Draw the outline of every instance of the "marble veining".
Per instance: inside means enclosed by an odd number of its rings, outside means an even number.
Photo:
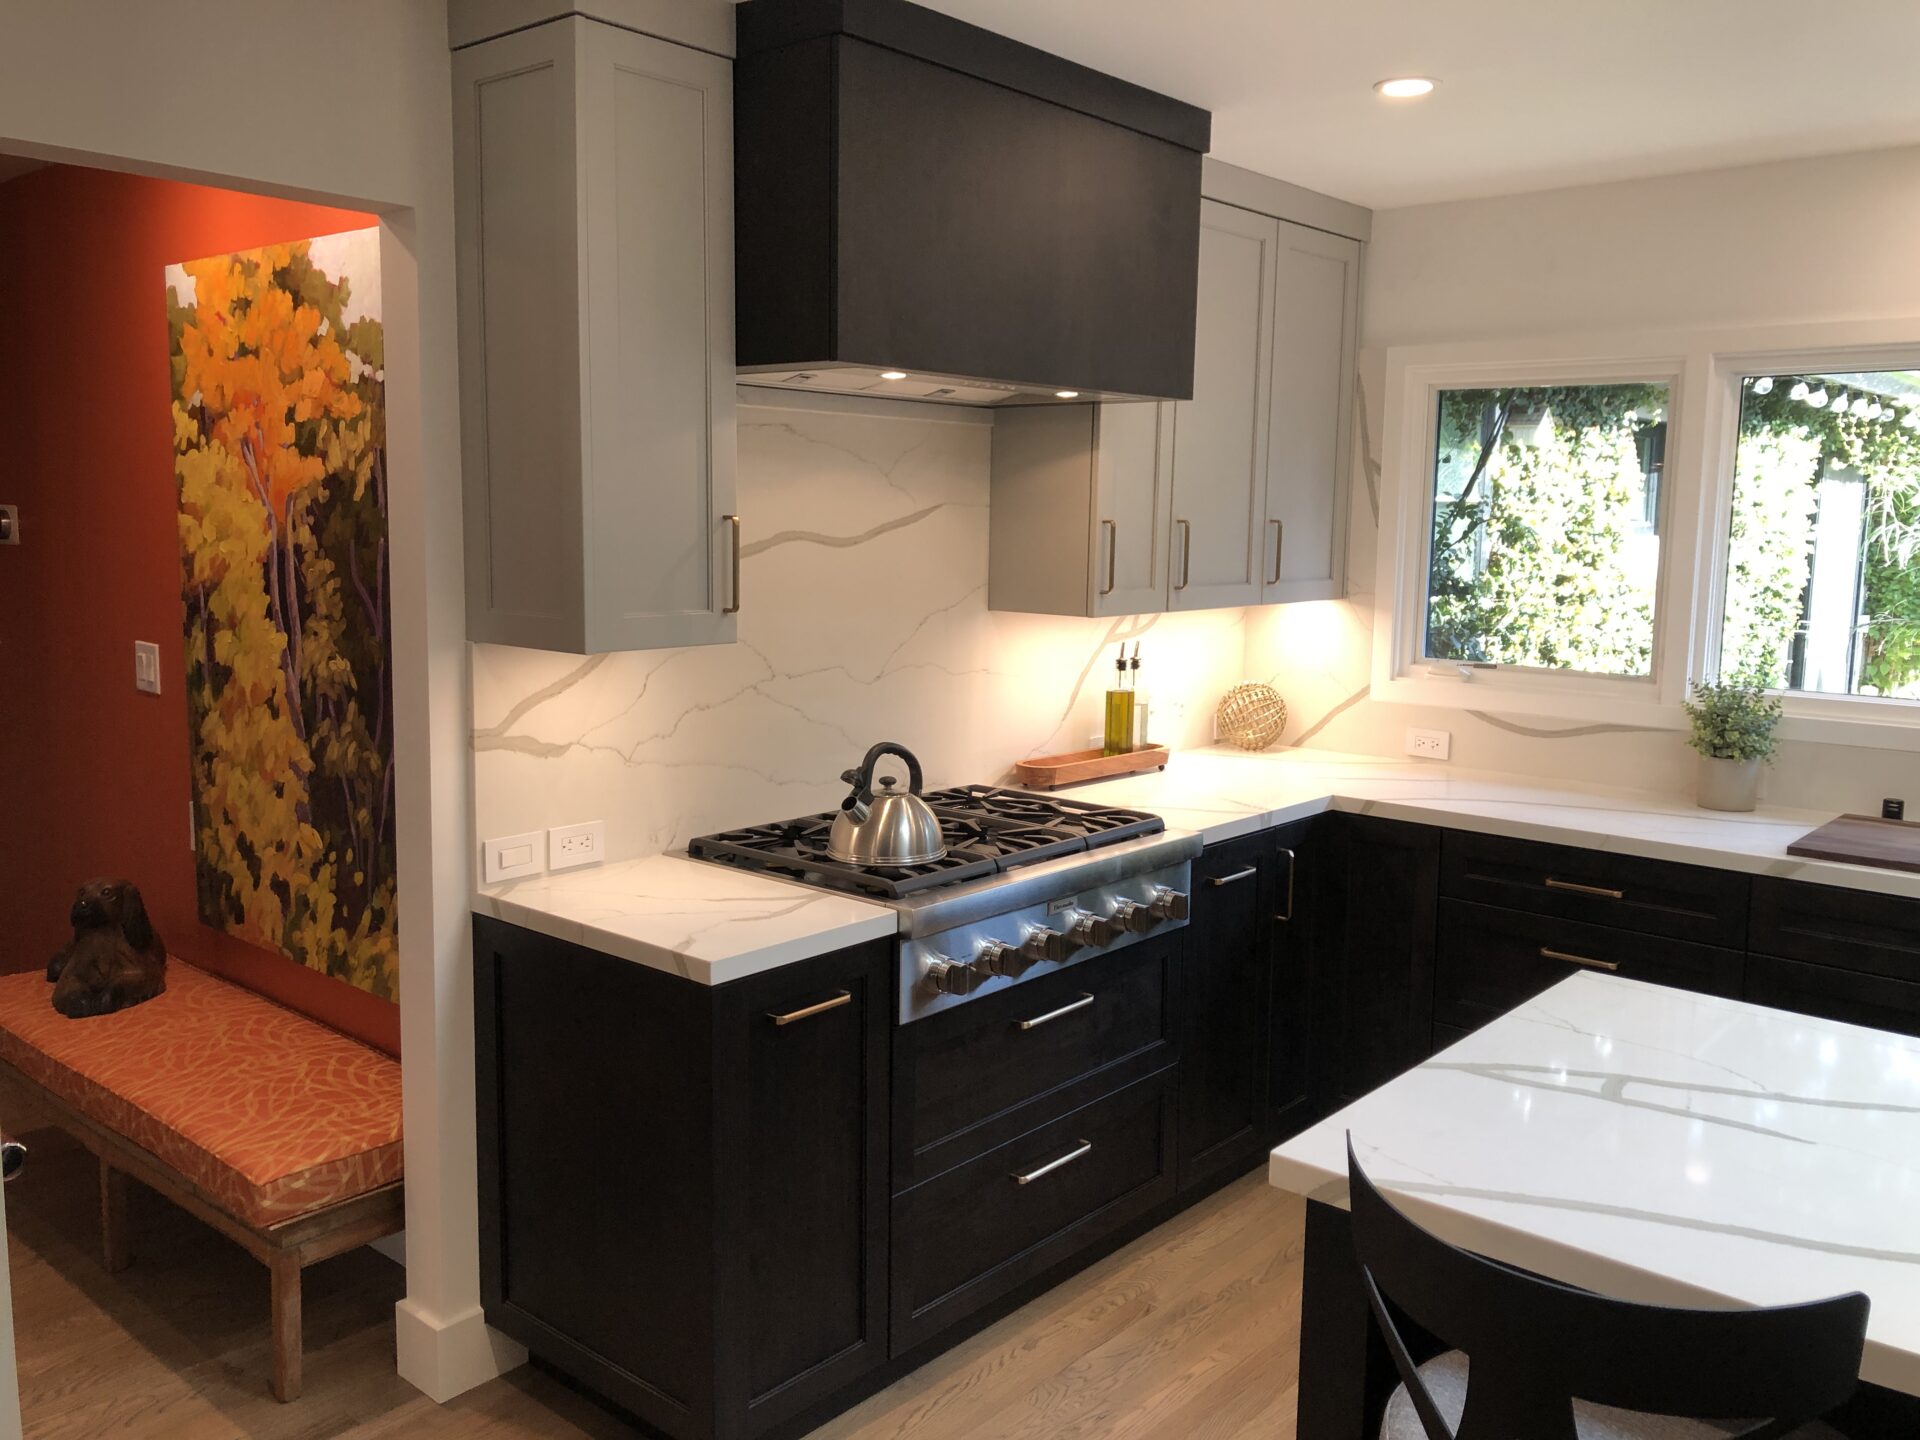
[[[1859,1289],[1872,1298],[1864,1379],[1920,1395],[1920,1043],[1907,1037],[1612,977],[1577,974],[1274,1150],[1268,1172],[1274,1186],[1343,1206],[1347,1134],[1372,1175],[1410,1214],[1456,1244],[1601,1292],[1662,1303],[1784,1304]]]
[[[535,931],[706,984],[720,984],[896,932],[897,916],[892,910],[856,898],[682,857],[662,855],[509,882],[483,890],[475,901],[475,910]]]

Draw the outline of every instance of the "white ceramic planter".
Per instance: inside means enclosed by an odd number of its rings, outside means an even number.
[[[1701,755],[1698,762],[1697,803],[1700,807],[1721,811],[1748,812],[1756,808],[1762,761],[1758,759],[1740,760],[1724,759]]]

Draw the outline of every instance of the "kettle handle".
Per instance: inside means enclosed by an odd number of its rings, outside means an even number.
[[[882,741],[871,747],[858,768],[843,772],[841,779],[856,788],[840,806],[843,810],[864,812],[873,800],[873,777],[877,762],[889,753],[904,760],[908,768],[908,787],[910,792],[917,795],[923,791],[924,779],[921,764],[913,753],[897,742]]]

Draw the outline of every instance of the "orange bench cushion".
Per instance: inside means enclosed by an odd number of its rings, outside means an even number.
[[[240,987],[176,960],[169,962],[164,995],[108,1016],[67,1019],[50,1006],[51,987],[39,972],[0,976],[0,1058],[87,1116],[143,1147],[237,1218],[257,1227],[267,1227],[402,1178],[401,1070],[398,1061]]]

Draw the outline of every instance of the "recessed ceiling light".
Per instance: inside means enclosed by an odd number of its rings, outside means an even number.
[[[891,370],[882,372],[880,378],[889,381],[897,381],[907,379],[907,373],[895,370]]]
[[[1065,400],[1071,400],[1079,397],[1080,392],[1073,390],[1061,390],[1056,392],[1056,397]]]
[[[1430,78],[1418,77],[1388,78],[1378,82],[1373,87],[1380,96],[1392,99],[1409,99],[1422,97],[1434,91],[1436,82]]]

